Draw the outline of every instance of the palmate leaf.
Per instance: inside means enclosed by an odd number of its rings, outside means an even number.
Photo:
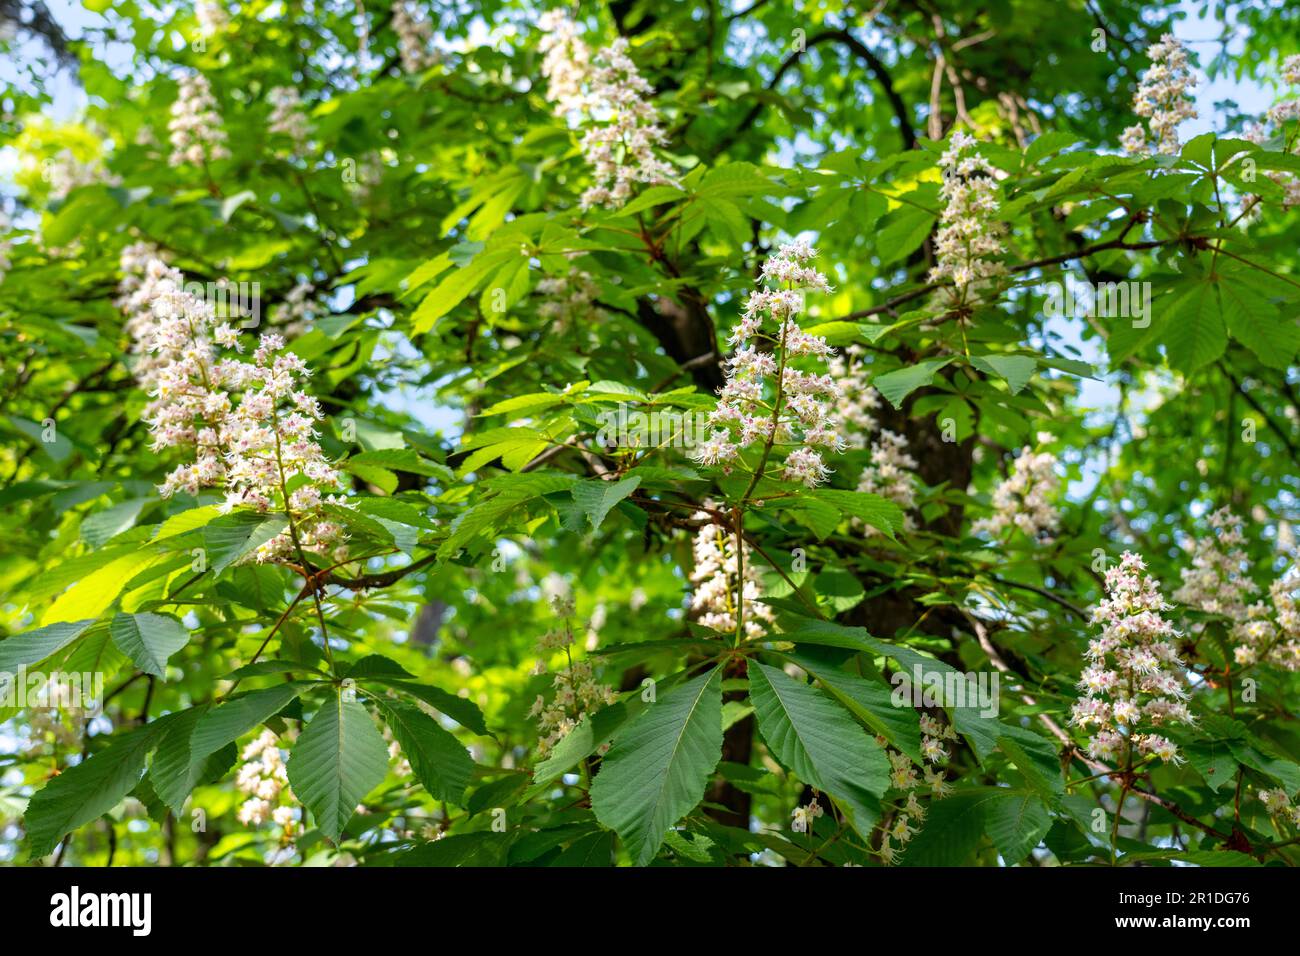
[[[722,670],[715,668],[667,692],[620,731],[591,788],[592,807],[599,821],[620,835],[637,865],[646,865],[653,859],[664,840],[665,831],[701,801],[708,780],[722,755]]]
[[[32,860],[52,853],[66,834],[110,811],[138,784],[144,772],[148,755],[176,715],[169,715],[142,727],[116,736],[105,749],[56,776],[31,798],[24,819]]]
[[[109,627],[114,642],[121,651],[129,656],[143,672],[162,678],[168,658],[187,644],[190,637],[188,630],[174,618],[152,613],[117,613]]]
[[[155,793],[174,813],[179,814],[199,775],[202,765],[191,761],[190,740],[195,724],[207,711],[209,705],[203,704],[179,713],[160,740],[157,752],[149,769],[149,777]]]
[[[832,796],[842,807],[856,830],[865,837],[880,817],[879,798],[888,787],[889,763],[882,749],[839,703],[810,685],[791,678],[781,670],[751,660],[749,667],[750,691],[760,731],[774,757],[803,782]]]
[[[919,388],[931,384],[936,373],[949,364],[953,358],[935,358],[923,360],[914,365],[898,369],[876,377],[871,384],[896,408],[900,408],[903,400],[907,395]]]
[[[931,802],[925,823],[906,849],[901,862],[908,866],[957,866],[967,864],[987,833],[1007,865],[1020,863],[1051,829],[1051,817],[1041,799],[1031,791],[999,787],[979,787],[960,790],[944,799]]]
[[[597,479],[579,482],[572,487],[571,491],[579,516],[584,516],[589,520],[593,531],[598,530],[609,512],[615,505],[629,496],[639,485],[642,479],[638,476],[631,476],[616,482],[609,482]]]
[[[360,801],[385,778],[388,766],[387,746],[365,707],[336,688],[308,724],[291,752],[287,767],[288,779],[295,795],[313,814],[320,831],[337,843]]]
[[[1170,303],[1171,319],[1164,327],[1162,334],[1170,366],[1179,372],[1190,373],[1213,361],[1223,354],[1227,344],[1227,334],[1214,287],[1204,283],[1195,283]]]
[[[218,573],[288,529],[288,521],[283,516],[265,515],[250,511],[238,511],[221,516],[202,527],[200,531],[209,567],[214,573]]]
[[[92,619],[52,624],[12,636],[0,642],[0,673],[14,673],[21,667],[37,663],[51,656],[69,645],[84,633],[96,622]]]
[[[366,674],[356,679],[374,681],[397,690],[428,704],[473,732],[485,736],[492,736],[481,710],[471,699],[464,698],[432,685],[397,679],[391,675]]]
[[[474,762],[467,750],[455,737],[417,707],[402,701],[377,700],[389,728],[406,756],[417,779],[434,798],[461,806],[473,772]]]
[[[203,715],[194,727],[190,743],[192,761],[199,762],[236,740],[277,713],[300,695],[310,685],[300,682],[282,684],[236,697],[222,703]]]

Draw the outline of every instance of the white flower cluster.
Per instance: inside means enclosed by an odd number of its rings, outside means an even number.
[[[115,187],[121,183],[120,177],[107,172],[99,161],[79,161],[70,150],[64,149],[54,157],[45,161],[42,172],[43,177],[49,185],[49,198],[53,200],[64,200],[72,190],[82,186],[101,184]]]
[[[1269,588],[1269,603],[1250,600],[1260,590],[1251,577],[1252,564],[1242,547],[1246,540],[1243,519],[1224,506],[1206,519],[1215,534],[1196,540],[1193,547],[1192,566],[1181,571],[1183,585],[1172,596],[1180,603],[1203,612],[1222,616],[1227,620],[1236,663],[1243,667],[1259,663],[1269,663],[1291,670],[1300,669],[1300,610],[1295,593],[1300,586],[1300,568],[1293,566]],[[1191,628],[1198,633],[1204,629],[1204,623],[1196,622]]]
[[[918,776],[911,758],[901,752],[887,748],[886,753],[891,766],[890,787],[906,793],[906,801],[897,811],[891,823],[883,830],[879,851],[882,860],[886,865],[894,864],[903,848],[920,829],[911,823],[922,824],[927,811],[915,793],[923,781],[933,799],[941,799],[951,793],[952,789],[938,764],[947,760],[949,755],[943,741],[958,739],[955,730],[943,721],[928,714],[922,714],[920,720],[922,735],[922,755],[925,761],[935,766],[922,765],[922,774]],[[875,739],[882,746],[886,745],[886,739],[879,736]]]
[[[271,89],[268,94],[268,100],[273,107],[268,122],[269,133],[285,136],[291,141],[295,154],[305,151],[309,134],[309,123],[299,92],[295,86],[278,86]]]
[[[945,203],[935,241],[937,264],[929,273],[929,282],[952,282],[951,299],[954,306],[968,305],[970,293],[976,293],[986,286],[990,278],[1005,273],[1005,266],[994,258],[1005,251],[1001,240],[1006,225],[997,219],[999,208],[994,170],[990,163],[976,152],[977,140],[958,130],[940,160],[943,179],[939,194]]]
[[[1088,663],[1077,685],[1083,693],[1073,706],[1070,723],[1082,729],[1096,728],[1089,740],[1088,752],[1097,760],[1131,759],[1133,752],[1179,763],[1183,762],[1173,742],[1145,728],[1177,723],[1193,722],[1185,702],[1188,696],[1180,670],[1181,664],[1172,640],[1179,634],[1161,612],[1172,608],[1162,599],[1157,582],[1146,573],[1142,557],[1126,551],[1118,564],[1105,571],[1106,596],[1093,611],[1092,621],[1102,625],[1101,636],[1090,640],[1086,653]]]
[[[1300,669],[1300,568],[1294,565],[1270,586],[1270,597],[1273,609],[1272,620],[1260,621],[1256,612],[1260,605],[1252,606],[1252,615],[1257,616],[1245,628],[1247,655],[1240,646],[1234,652],[1241,663],[1252,663],[1259,660],[1293,671]]]
[[[578,34],[577,25],[565,11],[557,9],[545,12],[539,19],[538,26],[543,34],[538,46],[543,55],[541,74],[548,82],[547,99],[555,105],[555,113],[562,114],[582,110],[587,103],[584,88],[591,70],[591,55],[588,47]]]
[[[997,486],[992,497],[994,512],[992,516],[975,521],[972,526],[972,533],[986,532],[997,537],[1010,527],[1019,528],[1028,538],[1049,542],[1056,531],[1059,518],[1058,511],[1051,501],[1060,483],[1055,468],[1058,458],[1049,452],[1036,452],[1029,446],[1025,446],[1014,460],[1011,474]],[[1040,445],[1052,441],[1052,435],[1040,432],[1037,437]]]
[[[1277,821],[1289,821],[1292,826],[1300,827],[1300,805],[1293,804],[1290,797],[1285,789],[1279,788],[1275,790],[1262,789],[1258,791],[1258,798],[1264,805],[1267,812]]]
[[[1281,170],[1266,170],[1264,175],[1285,190],[1281,206],[1285,210],[1300,205],[1300,180],[1292,173]],[[1270,107],[1267,116],[1272,125],[1281,128],[1286,122],[1300,119],[1300,96],[1293,96]],[[1292,87],[1300,86],[1300,55],[1292,55],[1283,62],[1282,71],[1283,79]],[[1269,129],[1262,124],[1252,123],[1247,126],[1243,135],[1246,140],[1261,145],[1269,138]],[[1245,202],[1248,218],[1256,218],[1261,211],[1262,197],[1257,195],[1246,196]],[[1291,151],[1300,150],[1300,142]]]
[[[692,457],[701,464],[730,466],[745,449],[755,445],[789,448],[782,467],[781,478],[814,487],[830,475],[818,448],[838,453],[845,448],[833,410],[839,387],[832,375],[800,371],[790,361],[805,358],[827,360],[834,352],[824,339],[801,330],[794,318],[804,307],[805,290],[831,291],[826,276],[806,264],[817,253],[803,240],[783,244],[776,255],[764,262],[761,279],[777,288],[762,288],[750,294],[728,342],[736,348],[725,363],[726,380],[708,422],[717,430],[694,450]],[[761,349],[755,340],[762,340],[776,351]],[[777,327],[765,329],[765,314]]]
[[[315,318],[320,310],[320,304],[313,295],[314,287],[309,281],[299,281],[289,290],[277,311],[276,318],[286,338],[292,339],[304,334],[308,329],[310,321]]]
[[[700,624],[722,633],[736,632],[739,600],[744,599],[744,631],[747,639],[755,640],[764,637],[775,623],[771,609],[761,602],[762,592],[760,579],[754,565],[749,545],[742,542],[744,563],[742,592],[739,584],[740,568],[735,533],[715,523],[707,512],[699,511],[693,517],[710,522],[698,529],[693,545],[694,567],[690,580],[696,587],[692,600],[691,609]]]
[[[915,458],[907,452],[908,443],[905,437],[887,429],[882,429],[876,440],[872,442],[870,464],[864,469],[857,487],[858,491],[879,495],[895,503],[906,513],[915,508],[916,480],[915,470],[918,464]],[[905,514],[905,530],[911,530],[915,527],[913,516]],[[865,526],[866,535],[878,533],[873,527]]]
[[[1207,522],[1214,532],[1212,536],[1197,539],[1193,545],[1192,566],[1181,571],[1182,585],[1172,596],[1175,601],[1203,612],[1222,615],[1230,619],[1235,626],[1244,623],[1249,614],[1248,598],[1259,590],[1249,576],[1251,564],[1241,547],[1245,542],[1242,519],[1225,506],[1208,516]],[[1203,624],[1195,624],[1193,630],[1203,630]]]
[[[195,461],[177,467],[159,488],[164,497],[182,491],[196,495],[202,488],[219,487],[225,489],[225,510],[247,505],[262,513],[286,513],[292,527],[255,550],[259,563],[297,558],[297,547],[346,559],[343,526],[323,514],[323,504],[347,505],[346,498],[324,492],[340,490],[342,481],[316,441],[315,422],[324,417],[317,400],[303,388],[310,372],[297,354],[280,352],[285,342],[278,334],[263,334],[250,362],[219,354],[220,348],[241,352],[240,331],[217,317],[211,305],[185,289],[182,274],[156,258],[147,260],[144,276],[126,298],[133,311],[128,326],[147,362],[136,363],[135,375],[152,396],[143,416],[153,433],[153,448],[181,447],[194,449]],[[149,249],[136,245],[123,252],[127,266],[133,266]]]
[[[537,284],[536,290],[543,298],[537,310],[539,317],[563,323],[591,318],[594,310],[592,304],[598,297],[600,290],[592,275],[573,266],[566,275],[542,278]]]
[[[792,811],[792,819],[791,828],[794,833],[811,833],[816,819],[821,818],[825,813],[819,802],[815,794],[807,806],[797,806]]]
[[[1177,131],[1179,123],[1198,116],[1191,93],[1197,84],[1191,74],[1185,49],[1172,34],[1164,34],[1159,42],[1149,47],[1147,53],[1152,65],[1142,75],[1133,105],[1134,113],[1147,120],[1158,154],[1177,155],[1180,146]],[[1126,128],[1121,137],[1121,145],[1130,154],[1147,155],[1151,151],[1141,124]]]
[[[194,165],[229,158],[230,153],[226,146],[226,134],[208,79],[201,73],[192,73],[181,79],[178,99],[172,104],[168,130],[172,151],[169,164],[175,167],[189,164]]]
[[[195,12],[201,35],[208,36],[225,28],[229,23],[229,16],[223,4],[209,0],[200,0],[195,5]]]
[[[563,649],[566,664],[555,674],[553,684],[556,692],[549,703],[543,695],[537,696],[528,716],[538,718],[539,736],[537,755],[542,758],[581,721],[584,716],[617,701],[617,695],[611,686],[597,682],[591,662],[584,659],[574,660],[571,651],[574,640],[572,621],[574,606],[571,600],[561,596],[552,597],[552,606],[561,621],[560,627],[545,634],[539,641],[539,658],[534,674],[546,673],[549,656]]]
[[[634,183],[676,185],[673,168],[655,155],[654,148],[666,140],[657,109],[651,100],[654,90],[640,75],[636,65],[627,54],[628,42],[622,38],[598,52],[595,58],[597,65],[592,72],[588,104],[592,118],[603,124],[590,127],[581,141],[584,155],[593,172],[594,184],[584,192],[581,202],[583,209],[598,205],[613,209],[620,208],[632,195]]]
[[[138,240],[124,247],[119,257],[119,267],[122,275],[114,305],[126,315],[124,330],[131,337],[132,368],[133,374],[140,386],[147,391],[153,390],[157,370],[165,364],[165,359],[152,353],[151,346],[157,320],[153,310],[153,302],[159,293],[159,285],[164,279],[170,280],[163,255],[153,243]]]
[[[864,449],[868,446],[870,433],[876,430],[878,423],[874,414],[880,407],[880,394],[869,385],[866,367],[860,360],[863,351],[861,346],[853,345],[845,349],[843,353],[832,356],[828,363],[828,372],[836,383],[835,412],[843,426],[843,437],[846,448]]]
[[[585,210],[597,205],[617,210],[631,197],[635,183],[676,185],[673,168],[655,155],[654,147],[666,141],[657,107],[651,101],[654,91],[628,55],[628,41],[622,37],[592,56],[577,34],[576,24],[565,14],[554,12],[540,19],[539,25],[547,34],[539,44],[544,53],[543,73],[549,81],[547,95],[559,113],[579,112],[590,125],[582,139],[583,154],[593,173],[594,184],[585,191],[580,202]]]
[[[399,53],[403,69],[408,74],[423,73],[438,62],[438,55],[429,48],[432,37],[432,23],[417,12],[409,0],[394,0],[392,7],[392,25],[399,42]]]
[[[297,819],[294,807],[281,801],[287,787],[287,773],[279,747],[277,735],[269,730],[265,730],[241,752],[241,757],[244,762],[236,776],[236,787],[248,797],[241,805],[237,813],[237,820],[246,826],[257,827],[270,820],[283,829],[287,837],[292,834]]]

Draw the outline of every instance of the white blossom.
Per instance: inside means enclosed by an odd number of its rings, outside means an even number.
[[[691,607],[701,625],[722,633],[735,633],[737,625],[741,570],[734,532],[715,523],[708,512],[700,511],[693,516],[697,519],[707,521],[697,531],[693,547],[695,565],[689,579],[695,586]],[[760,578],[754,566],[750,547],[746,542],[743,546],[744,567],[743,571],[744,631],[747,639],[759,639],[765,636],[774,623],[774,617],[769,607],[761,602],[762,591]]]
[[[1179,124],[1198,115],[1191,93],[1197,85],[1191,74],[1186,52],[1179,40],[1171,34],[1164,34],[1159,42],[1149,47],[1147,53],[1152,65],[1142,75],[1133,105],[1134,113],[1146,119],[1157,152],[1164,155],[1177,155],[1180,146],[1177,130]],[[1121,142],[1128,153],[1144,155],[1150,151],[1145,131],[1139,124],[1125,129]]]
[[[409,74],[423,73],[438,62],[438,55],[430,49],[433,27],[431,22],[419,14],[410,0],[394,0],[392,7],[392,26],[398,38],[400,59],[404,71]]]
[[[271,133],[285,136],[291,141],[295,153],[300,153],[305,150],[309,133],[309,125],[299,91],[293,86],[278,86],[271,89],[268,94],[268,100],[272,106],[272,111],[268,121],[268,128]]]
[[[178,99],[172,104],[168,130],[172,150],[170,161],[171,166],[194,165],[229,158],[230,153],[226,146],[226,135],[216,101],[206,76],[196,72],[181,78]]]
[[[970,294],[978,292],[987,286],[991,278],[1005,273],[1005,266],[995,258],[1005,252],[1001,239],[1006,226],[997,219],[999,208],[994,170],[990,163],[976,152],[977,140],[958,130],[940,160],[943,179],[939,194],[945,203],[935,240],[936,266],[930,270],[929,281],[933,283],[950,282],[953,288],[949,293],[953,306],[968,306]]]
[[[1013,462],[1011,474],[997,486],[992,497],[994,515],[974,521],[972,528],[973,533],[985,532],[998,537],[1008,528],[1016,527],[1031,539],[1049,541],[1056,532],[1059,519],[1058,511],[1051,501],[1058,489],[1059,481],[1055,471],[1057,456],[1045,451],[1035,451],[1029,446],[1025,446]],[[1050,441],[1051,435],[1044,433],[1037,436],[1040,444]]]
[[[782,478],[814,488],[831,474],[823,459],[823,452],[839,453],[844,447],[834,409],[840,386],[832,375],[797,369],[791,360],[810,359],[821,363],[834,352],[824,339],[801,330],[794,318],[804,308],[804,289],[830,291],[826,277],[806,264],[817,253],[805,241],[786,243],[765,265],[760,282],[783,283],[786,289],[761,288],[750,294],[730,340],[736,347],[724,363],[725,381],[708,422],[716,430],[692,452],[700,464],[729,466],[748,447],[783,449]],[[766,312],[775,328],[764,320]]]
[[[152,397],[142,414],[153,435],[153,450],[177,447],[190,450],[195,458],[174,468],[159,489],[164,496],[216,487],[225,491],[224,508],[246,507],[285,515],[292,527],[256,548],[254,556],[258,562],[296,560],[298,548],[345,559],[344,529],[323,507],[348,503],[340,494],[343,480],[326,458],[316,439],[315,423],[323,417],[318,402],[304,388],[310,372],[299,356],[282,351],[284,338],[272,333],[263,335],[248,362],[222,352],[242,350],[240,331],[216,315],[211,305],[185,289],[182,274],[155,257],[146,261],[143,278],[126,284],[125,305],[135,311],[127,323],[142,359],[135,367],[137,379]],[[124,265],[132,269],[149,249],[135,244],[123,252]]]
[[[549,701],[543,694],[537,696],[528,716],[538,719],[539,737],[537,755],[544,758],[586,715],[617,701],[617,695],[612,687],[597,681],[590,660],[572,657],[574,634],[571,619],[575,611],[571,598],[558,595],[551,600],[552,607],[561,625],[545,634],[538,641],[539,658],[532,674],[539,675],[547,673],[549,658],[557,651],[564,651],[564,665],[555,672],[553,680],[553,693]]]
[[[1186,704],[1187,693],[1174,640],[1179,634],[1162,613],[1172,607],[1162,599],[1157,582],[1146,573],[1142,557],[1126,551],[1118,564],[1108,569],[1105,575],[1106,596],[1093,611],[1092,622],[1102,624],[1102,634],[1090,641],[1085,655],[1088,662],[1077,685],[1082,693],[1073,706],[1070,723],[1082,729],[1093,731],[1087,747],[1095,759],[1107,761],[1128,760],[1135,754],[1152,755],[1166,762],[1182,763],[1175,744],[1150,729],[1166,724],[1189,723],[1193,720]]]
[[[560,114],[583,109],[586,104],[585,86],[591,73],[591,55],[588,47],[578,34],[577,25],[565,11],[556,9],[545,12],[539,19],[538,27],[544,33],[537,46],[543,54],[541,73],[548,82],[547,99],[555,105],[555,111]]]

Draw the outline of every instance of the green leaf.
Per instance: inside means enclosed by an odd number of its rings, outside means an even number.
[[[911,757],[917,762],[921,762],[919,719],[916,710],[909,706],[896,706],[891,689],[881,681],[868,679],[846,671],[827,659],[813,646],[803,651],[783,653],[787,658],[816,678],[822,687],[874,731],[887,739],[890,745]]]
[[[467,750],[454,736],[414,705],[380,698],[377,702],[385,717],[387,725],[406,756],[417,779],[434,798],[463,806],[465,793],[473,773],[474,763]]]
[[[271,516],[248,511],[240,511],[221,516],[205,525],[201,531],[209,569],[214,573],[218,573],[288,529],[287,519],[282,516]]]
[[[971,364],[981,370],[998,376],[1006,380],[1013,395],[1019,393],[1030,381],[1038,363],[1036,358],[1023,355],[989,354],[971,357]]]
[[[425,702],[473,732],[485,736],[492,736],[484,717],[479,707],[472,701],[431,685],[396,679],[386,675],[382,676],[366,674],[358,677],[363,680],[372,680],[400,691]]]
[[[396,866],[431,867],[494,867],[503,866],[513,835],[487,831],[445,836],[439,840],[419,845],[404,853],[395,862]]]
[[[984,834],[988,834],[1008,865],[1018,863],[1040,842],[1051,826],[1051,817],[1038,797],[1027,791],[995,787],[980,787],[960,790],[941,800],[931,801],[924,826],[907,847],[902,861],[905,866],[958,866],[969,863]]]
[[[1287,369],[1300,346],[1300,325],[1292,318],[1280,318],[1276,307],[1264,296],[1244,282],[1225,278],[1217,284],[1222,317],[1230,334],[1252,351],[1262,363],[1273,368]]]
[[[1204,283],[1195,283],[1170,305],[1171,318],[1162,328],[1170,366],[1184,373],[1190,373],[1217,359],[1226,349],[1227,337],[1215,289]]]
[[[92,619],[73,622],[55,623],[10,637],[0,642],[0,673],[16,673],[19,668],[42,661],[66,647],[83,634],[96,622]]]
[[[818,689],[788,676],[782,670],[751,661],[749,665],[750,692],[761,734],[777,760],[803,782],[829,794],[841,805],[855,829],[865,838],[880,817],[879,798],[888,787],[889,763],[883,751],[837,702]]]
[[[916,205],[905,204],[891,211],[878,223],[874,238],[874,245],[880,257],[882,267],[904,258],[920,246],[928,236],[935,222],[934,214]]]
[[[899,369],[876,377],[872,384],[895,408],[901,408],[902,400],[909,394],[919,388],[931,384],[936,373],[953,361],[950,357],[928,359],[911,366]]]
[[[191,752],[193,761],[202,761],[213,753],[236,740],[277,713],[300,695],[310,685],[295,682],[282,684],[248,693],[221,703],[203,716],[196,724],[191,740]]]
[[[136,498],[119,503],[106,509],[87,516],[82,522],[80,532],[82,539],[93,548],[98,548],[117,535],[133,527],[146,504],[150,504],[150,499]]]
[[[1057,131],[1048,131],[1036,137],[1025,151],[1024,162],[1026,166],[1033,165],[1041,159],[1081,141],[1073,134]]]
[[[218,505],[209,505],[189,509],[174,515],[161,523],[155,533],[153,540],[158,541],[203,527],[220,517],[221,513]]]
[[[591,788],[592,807],[601,823],[619,833],[637,865],[646,865],[653,859],[664,839],[665,831],[701,801],[708,781],[721,756],[722,669],[716,668],[673,689],[648,706],[618,734]]]
[[[56,600],[41,618],[44,624],[66,621],[75,621],[86,618],[99,616],[114,602],[128,581],[159,558],[157,554],[143,548],[135,547],[75,583]]]
[[[513,257],[519,258],[518,247],[480,253],[467,265],[451,273],[440,281],[436,287],[428,293],[411,317],[411,330],[417,334],[429,331],[439,319],[446,315],[468,296],[491,272]]]
[[[1237,760],[1233,754],[1229,741],[1210,737],[1209,738],[1180,742],[1180,750],[1189,763],[1209,786],[1213,790],[1217,790],[1226,783],[1232,782],[1237,766]]]
[[[596,479],[582,481],[574,485],[571,491],[574,501],[589,520],[593,531],[598,530],[608,513],[616,504],[629,496],[639,485],[642,479],[638,476],[631,476],[616,482],[612,482]]]
[[[984,826],[1007,865],[1014,865],[1022,861],[1041,841],[1051,827],[1051,818],[1045,805],[1036,794],[1026,791],[1010,791],[999,787],[997,798],[984,803]]]
[[[150,613],[118,613],[114,617],[110,626],[113,641],[121,651],[129,656],[142,671],[160,678],[164,677],[166,664],[169,657],[188,644],[190,637],[188,630],[176,619],[162,615]]]
[[[305,728],[292,750],[287,765],[287,775],[295,796],[313,813],[318,827],[332,841],[337,842],[360,801],[384,779],[388,768],[387,746],[365,707],[354,699],[346,699],[340,688],[335,690]]]
[[[810,496],[816,500],[830,504],[844,514],[860,520],[891,538],[903,527],[905,519],[901,510],[897,504],[879,495],[863,492],[821,488],[813,491]]]
[[[686,195],[683,191],[673,186],[661,185],[655,185],[644,190],[627,204],[618,210],[618,216],[630,215],[661,204],[679,200]]]
[[[223,747],[203,761],[194,761],[191,757],[191,741],[194,727],[208,711],[211,705],[203,704],[178,713],[162,735],[150,766],[148,778],[157,796],[179,817],[183,811],[185,801],[196,785],[217,776],[222,776],[236,758],[237,752],[233,742]]]
[[[24,819],[32,860],[51,854],[66,834],[112,810],[135,788],[144,772],[148,754],[155,744],[166,718],[115,737],[105,749],[54,777],[30,799]]]

